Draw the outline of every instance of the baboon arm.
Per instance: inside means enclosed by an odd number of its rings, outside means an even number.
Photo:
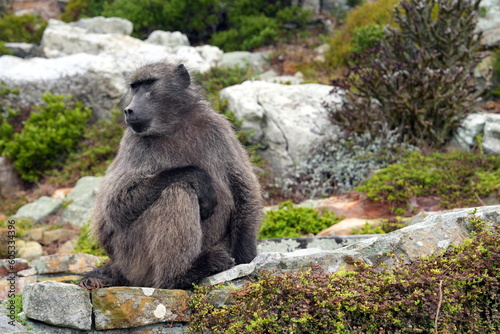
[[[201,219],[204,220],[212,215],[217,204],[216,192],[210,176],[205,170],[195,166],[187,166],[178,168],[164,170],[152,176],[137,179],[125,185],[109,200],[107,212],[111,212],[113,216],[108,218],[118,222],[121,226],[126,226],[134,221],[147,209],[158,200],[163,190],[171,186],[176,183],[186,183],[194,189],[198,199]]]

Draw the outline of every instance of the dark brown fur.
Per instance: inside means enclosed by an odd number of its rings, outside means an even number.
[[[128,126],[122,139],[117,157],[108,169],[96,202],[93,225],[94,234],[110,256],[110,263],[88,274],[80,284],[87,288],[115,285],[145,286],[159,288],[187,288],[207,276],[228,269],[235,264],[248,263],[256,256],[256,240],[261,218],[261,192],[246,152],[237,140],[229,122],[219,114],[212,110],[191,80],[184,66],[159,62],[146,65],[135,71],[130,78],[131,89],[126,98],[125,118]]]

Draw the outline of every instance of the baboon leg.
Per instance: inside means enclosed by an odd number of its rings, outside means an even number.
[[[98,267],[91,271],[85,274],[83,279],[80,281],[78,285],[88,290],[92,290],[112,286],[128,286],[129,284],[125,277],[115,268],[114,268],[112,263],[109,263],[104,266]]]
[[[207,250],[202,252],[194,262],[187,272],[171,281],[167,280],[164,284],[165,288],[188,289],[193,287],[193,283],[197,283],[204,278],[231,268],[235,263],[228,250],[221,246],[217,245]]]

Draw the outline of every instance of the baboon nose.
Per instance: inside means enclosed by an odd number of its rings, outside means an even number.
[[[131,115],[133,112],[133,110],[129,108],[125,108],[127,109],[124,109],[124,114],[127,116]]]

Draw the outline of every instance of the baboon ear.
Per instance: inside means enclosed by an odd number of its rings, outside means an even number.
[[[183,88],[187,88],[190,84],[190,75],[189,73],[183,64],[179,64],[176,68],[175,71],[180,83]]]

